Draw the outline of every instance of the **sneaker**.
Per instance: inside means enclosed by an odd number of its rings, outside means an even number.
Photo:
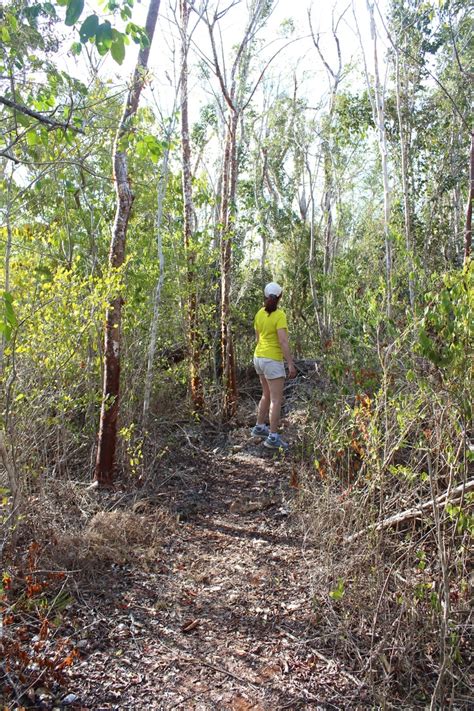
[[[251,432],[251,436],[265,438],[269,435],[269,430],[268,426],[264,424],[262,425],[257,424],[252,428]]]
[[[289,446],[288,443],[284,442],[279,434],[269,434],[267,438],[266,438],[264,442],[264,446],[270,449],[280,449],[287,450]]]

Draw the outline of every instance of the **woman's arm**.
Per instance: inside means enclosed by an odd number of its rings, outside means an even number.
[[[279,342],[285,359],[287,363],[289,370],[289,377],[292,378],[296,377],[296,371],[289,347],[287,330],[284,328],[282,329],[277,329],[277,333]]]

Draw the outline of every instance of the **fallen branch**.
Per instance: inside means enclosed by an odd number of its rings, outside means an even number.
[[[459,485],[450,492],[446,492],[437,497],[426,502],[415,508],[407,509],[381,521],[373,524],[346,538],[345,542],[349,543],[355,541],[367,532],[372,530],[379,531],[389,528],[398,524],[415,519],[423,515],[425,511],[434,507],[438,508],[447,503],[449,493],[449,500],[454,503],[463,497],[465,493],[474,490],[474,478],[464,483]]]

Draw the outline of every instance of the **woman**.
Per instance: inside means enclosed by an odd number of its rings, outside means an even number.
[[[276,282],[270,282],[264,289],[264,306],[257,312],[254,321],[257,343],[254,355],[254,364],[262,386],[262,396],[258,406],[257,421],[251,432],[252,436],[265,437],[264,446],[271,449],[288,449],[288,444],[282,440],[278,432],[285,377],[285,369],[283,359],[287,362],[290,378],[296,377],[296,371],[289,347],[288,340],[286,315],[278,306],[282,293],[282,288]],[[266,424],[269,420],[270,428]]]

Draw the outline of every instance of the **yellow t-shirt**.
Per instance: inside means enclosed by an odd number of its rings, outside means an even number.
[[[281,347],[279,343],[277,329],[287,329],[287,320],[284,311],[277,309],[269,315],[263,306],[257,313],[254,320],[254,327],[260,336],[254,353],[256,357],[268,358],[279,361],[283,361],[283,355]]]

